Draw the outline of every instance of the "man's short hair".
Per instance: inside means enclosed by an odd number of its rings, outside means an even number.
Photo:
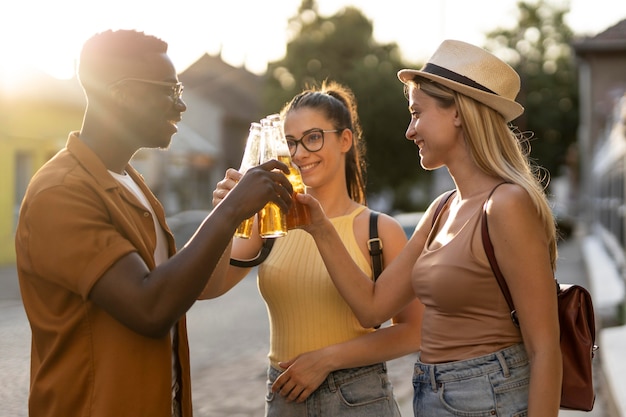
[[[86,92],[95,89],[100,89],[128,75],[129,68],[141,62],[148,54],[167,53],[168,44],[159,38],[133,30],[109,30],[94,35],[85,42],[82,49],[78,66],[78,77]]]

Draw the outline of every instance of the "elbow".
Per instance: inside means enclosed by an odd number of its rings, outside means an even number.
[[[365,328],[379,328],[382,324],[383,322],[376,321],[372,320],[368,321],[360,321],[361,326],[362,326]]]
[[[177,321],[170,318],[160,317],[160,318],[155,315],[148,317],[138,317],[134,320],[123,323],[132,331],[142,336],[152,339],[161,339],[168,336],[175,325],[176,325]]]
[[[161,339],[167,336],[171,332],[173,325],[168,325],[152,323],[150,324],[145,324],[141,325],[129,326],[131,330],[145,337],[152,339]]]
[[[373,328],[381,325],[390,319],[391,319],[391,314],[387,315],[384,311],[378,311],[381,310],[373,304],[361,306],[351,306],[353,313],[359,322],[359,324],[365,328]]]
[[[211,278],[209,281],[201,293],[198,297],[198,300],[204,300],[217,298],[225,294],[231,290],[239,281],[229,281],[227,282],[221,281],[215,284]]]
[[[168,326],[161,325],[157,326],[147,326],[139,333],[148,338],[155,339],[161,339],[169,335],[174,325]]]
[[[198,300],[204,300],[213,299],[221,296],[225,294],[228,290],[229,289],[221,288],[205,288],[202,293],[198,296]]]
[[[366,314],[364,315],[358,315],[357,318],[361,326],[365,328],[374,328],[378,326],[379,326],[387,320],[383,319],[382,319],[375,316],[371,314]]]

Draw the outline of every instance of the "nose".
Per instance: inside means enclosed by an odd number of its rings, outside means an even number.
[[[183,111],[184,113],[187,109],[186,103],[184,102],[182,98],[179,98],[175,101],[174,106],[175,108],[182,113]]]
[[[301,142],[296,142],[296,148],[295,152],[292,156],[292,159],[300,158],[309,154],[309,151],[303,146]]]
[[[406,131],[405,134],[406,139],[413,141],[414,140],[415,132],[415,126],[417,122],[416,120],[412,119],[411,120],[409,123]]]

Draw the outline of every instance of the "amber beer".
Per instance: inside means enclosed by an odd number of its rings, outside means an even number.
[[[287,226],[286,215],[276,203],[269,201],[259,213],[259,233],[262,238],[275,238],[287,235]],[[278,145],[275,140],[275,128],[269,119],[266,118],[261,121],[262,129],[262,144],[261,161],[262,163],[272,159],[277,159],[276,149]]]
[[[239,172],[244,175],[247,171],[247,170],[255,166],[259,165],[260,160],[262,124],[253,121],[250,126],[249,133],[246,143]],[[235,237],[240,238],[249,239],[252,233],[252,229],[254,221],[254,215],[241,223],[235,231]]]
[[[287,177],[291,184],[293,189],[292,204],[286,216],[287,218],[287,229],[289,230],[297,228],[311,223],[309,207],[298,201],[294,196],[298,193],[305,194],[305,186],[302,179],[301,174],[297,166],[292,161],[290,157],[280,156],[277,158],[282,162],[289,166],[290,171]]]
[[[277,204],[272,202],[268,202],[259,213],[259,233],[262,238],[275,238],[285,236],[287,232],[287,225],[286,216]]]
[[[252,233],[252,231],[254,220],[254,216],[253,216],[240,223],[240,224],[236,230],[235,235],[235,237],[240,238],[249,239]]]

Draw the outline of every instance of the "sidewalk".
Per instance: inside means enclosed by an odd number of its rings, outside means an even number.
[[[14,265],[0,265],[0,300],[21,300],[21,298],[16,270]]]
[[[624,353],[626,349],[626,325],[617,325],[620,305],[625,299],[625,283],[621,273],[620,268],[609,254],[608,250],[603,246],[599,238],[592,235],[586,235],[579,240],[589,284],[588,288],[592,295],[596,320],[599,324],[597,329],[596,342],[599,346],[598,355],[600,360],[601,372],[606,388],[603,393],[607,408],[606,415],[613,417],[626,417],[626,361]],[[624,257],[620,248],[618,256]]]
[[[626,417],[626,325],[602,328],[602,317],[605,313],[607,299],[616,298],[614,293],[597,290],[609,286],[615,288],[615,282],[605,283],[610,279],[615,279],[615,274],[606,272],[607,263],[594,244],[590,245],[587,236],[575,235],[559,245],[560,255],[556,278],[563,283],[576,283],[590,289],[598,310],[596,314],[599,321],[596,340],[599,350],[594,360],[594,375],[597,397],[594,411],[587,413],[561,410],[560,417]],[[195,342],[204,350],[194,349],[195,359],[204,363],[205,368],[194,373],[194,383],[201,392],[194,395],[197,402],[196,415],[200,417],[207,416],[251,416],[256,414],[243,412],[258,398],[262,398],[264,388],[265,350],[261,349],[259,359],[248,356],[248,362],[239,364],[235,361],[216,361],[211,359],[215,352],[202,353],[207,347],[207,341]],[[7,398],[19,405],[21,411],[25,406],[28,381],[28,340],[30,336],[23,311],[20,305],[18,318],[6,316],[6,321],[13,324],[9,332],[4,335],[5,345],[12,339],[24,339],[19,352],[10,350],[7,360],[0,374],[11,375],[11,385],[21,387],[17,394],[9,389]],[[394,383],[394,389],[403,417],[412,417],[412,395],[411,376],[413,357],[409,356],[388,363],[389,374]],[[0,266],[0,306],[5,305],[4,312],[11,311],[20,301],[19,287],[14,266]],[[212,314],[191,311],[189,317],[190,327],[196,314],[202,319],[198,323],[199,329],[192,331],[193,339],[206,332],[207,318]],[[259,378],[259,393],[240,388],[251,378]],[[220,400],[202,398],[204,393],[229,392],[233,397],[220,395]],[[212,308],[219,310],[226,308],[213,301],[193,309]],[[251,374],[249,361],[258,360],[258,374]],[[16,334],[14,328],[17,319],[24,321],[19,330],[25,334]],[[227,414],[221,414],[228,402],[234,406]],[[14,369],[16,361],[21,363],[19,371]],[[213,338],[216,331],[213,327],[209,337]],[[262,337],[248,333],[249,337]],[[220,363],[223,368],[215,369]],[[608,295],[603,300],[601,294]],[[233,375],[225,379],[224,375]]]

